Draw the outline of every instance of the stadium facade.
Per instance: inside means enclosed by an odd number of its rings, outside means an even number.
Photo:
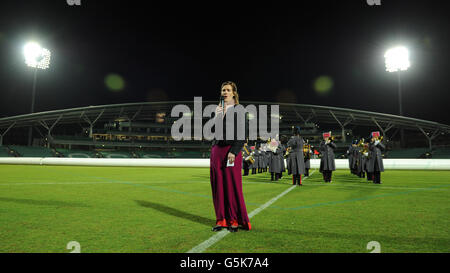
[[[30,157],[99,157],[122,158],[209,158],[210,141],[200,140],[191,140],[175,141],[171,136],[172,125],[180,117],[171,117],[171,111],[174,106],[182,104],[187,106],[193,111],[194,101],[173,101],[171,102],[150,102],[92,106],[35,113],[2,118],[0,120],[0,156]],[[348,147],[353,139],[362,137],[367,138],[371,131],[380,131],[384,138],[388,148],[384,156],[388,158],[450,158],[449,125],[413,118],[360,110],[323,106],[299,104],[243,101],[244,106],[252,104],[256,106],[265,105],[279,105],[279,126],[280,138],[290,135],[292,126],[301,126],[302,136],[314,146],[320,143],[323,131],[331,131],[338,146],[337,157],[343,158]],[[32,146],[26,146],[30,125],[33,129],[33,137]],[[404,130],[407,136],[402,144],[399,131]],[[209,104],[218,104],[214,101],[203,101],[203,107]],[[203,125],[208,121],[210,117],[202,117]],[[247,122],[252,118],[247,115]]]

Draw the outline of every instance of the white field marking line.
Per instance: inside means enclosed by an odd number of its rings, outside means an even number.
[[[189,253],[201,253],[214,244],[230,233],[226,230],[222,230],[205,241],[194,247],[188,251],[186,252]],[[271,205],[279,199],[291,191],[295,188],[299,186],[295,185],[292,185],[292,186],[278,195],[259,207],[253,211],[248,215],[250,220],[253,216],[255,216],[256,215],[263,210]],[[315,171],[315,170],[311,172],[310,177]],[[307,179],[309,177],[305,177],[302,181]]]

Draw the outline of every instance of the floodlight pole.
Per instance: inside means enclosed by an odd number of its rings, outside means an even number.
[[[403,116],[402,102],[402,88],[401,75],[401,71],[399,70],[397,71],[398,81],[398,85],[399,103],[399,115],[402,116]],[[400,138],[401,138],[400,142],[400,146],[403,147],[404,147],[404,130],[402,127],[400,130]]]
[[[35,101],[36,87],[37,73],[38,69],[36,66],[34,73],[33,85],[32,92],[31,110],[31,114],[34,113]],[[31,146],[32,144],[32,131],[33,127],[31,124],[29,128],[28,141],[28,146]]]
[[[397,73],[398,77],[398,85],[399,101],[399,112],[400,116],[403,116],[402,103],[402,86],[401,77],[400,72],[401,74],[400,69]]]

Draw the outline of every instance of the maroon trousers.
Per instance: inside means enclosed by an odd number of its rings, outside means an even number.
[[[214,145],[211,150],[210,163],[210,177],[214,207],[216,216],[216,225],[225,226],[223,227],[240,225],[244,228],[250,230],[251,228],[244,200],[242,188],[242,153],[240,152],[236,155],[233,167],[226,167],[228,159],[228,154],[231,146],[224,146]]]

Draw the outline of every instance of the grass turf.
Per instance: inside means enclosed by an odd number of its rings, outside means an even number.
[[[65,247],[69,241],[80,242],[82,252],[185,252],[214,235],[211,229],[215,222],[209,179],[209,168],[157,168],[0,165],[0,252],[71,252]],[[379,241],[382,252],[450,252],[450,171],[385,171],[382,175],[383,184],[377,185],[352,175],[346,169],[333,172],[333,184],[323,183],[319,172],[315,171],[309,178],[303,181],[304,187],[297,187],[251,219],[252,230],[231,233],[205,251],[208,252],[370,252],[366,248],[368,241]],[[286,176],[278,182],[270,182],[268,172],[243,178],[244,195],[249,213],[292,186],[291,177]]]

